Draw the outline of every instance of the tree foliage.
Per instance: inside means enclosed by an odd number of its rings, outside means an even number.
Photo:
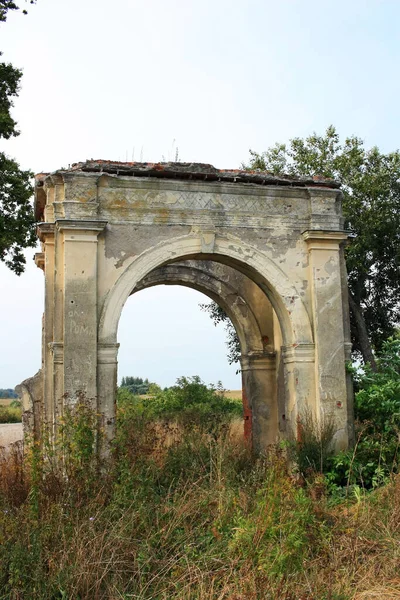
[[[32,207],[30,200],[33,190],[31,179],[33,174],[29,171],[21,169],[17,162],[1,151],[0,156],[0,260],[18,275],[23,272],[25,263],[23,249],[35,245],[34,219]],[[10,63],[0,62],[0,139],[6,140],[19,135],[16,122],[11,113],[14,98],[18,96],[22,71],[14,67]],[[0,0],[0,22],[6,21],[8,11],[20,9],[17,5],[9,0]],[[29,4],[34,4],[33,0]]]
[[[236,331],[231,321],[223,309],[215,302],[208,303],[204,303],[200,304],[201,311],[208,312],[216,327],[220,323],[224,323],[227,336],[226,345],[228,349],[228,353],[227,356],[229,364],[238,363],[240,358],[240,343],[236,333]]]
[[[382,154],[376,147],[366,149],[362,140],[352,135],[341,142],[335,128],[330,126],[322,136],[314,134],[304,139],[294,138],[287,144],[277,144],[261,154],[250,150],[250,160],[242,167],[253,170],[258,169],[280,174],[311,176],[320,175],[341,181],[343,194],[343,211],[346,229],[352,234],[352,241],[346,250],[346,258],[350,298],[352,343],[354,351],[360,353],[365,361],[375,366],[375,361],[372,349],[379,350],[386,339],[393,334],[398,322],[400,297],[400,151]],[[209,312],[216,323],[213,307]]]
[[[377,147],[366,149],[362,140],[354,136],[348,137],[342,143],[334,127],[330,125],[323,136],[314,134],[304,139],[294,138],[287,144],[277,144],[261,154],[250,151],[250,160],[245,168],[266,170],[277,174],[284,173],[308,176],[320,175],[338,180],[342,185],[345,226],[354,237],[346,252],[350,301],[353,348],[361,352],[365,362],[375,363],[368,341],[376,349],[380,349],[384,341],[393,334],[397,324],[400,297],[400,151],[382,154]]]
[[[134,413],[142,418],[168,420],[193,428],[198,427],[203,431],[210,433],[221,432],[221,426],[236,417],[242,416],[242,402],[224,397],[224,390],[220,381],[217,386],[205,384],[199,376],[183,377],[177,379],[176,384],[161,391],[159,387],[151,397],[141,398],[137,396],[133,398],[127,391],[127,387],[120,386],[118,393],[118,405],[120,410],[130,406],[130,415]]]
[[[5,399],[13,398],[14,399],[18,398],[18,396],[16,392],[13,389],[9,388],[6,389],[0,388],[0,398]]]
[[[20,10],[20,7],[11,0],[0,0],[0,22],[5,22],[7,18],[7,15],[8,11],[13,10]],[[29,0],[29,4],[34,5],[32,4],[36,4],[36,0]],[[22,14],[27,14],[27,10],[26,9],[22,9]],[[27,0],[25,0],[25,4],[27,4]]]
[[[138,377],[127,376],[122,378],[121,385],[122,388],[126,388],[130,393],[140,395],[148,394],[149,388],[151,384],[147,378],[145,379]]]
[[[375,373],[368,363],[363,371],[355,371],[354,375],[357,391],[355,397],[356,436],[357,442],[354,450],[349,450],[332,457],[328,474],[328,479],[334,484],[342,486],[348,483],[358,484],[368,488],[376,487],[387,481],[392,474],[399,472],[400,464],[400,337],[396,336],[385,341],[376,356],[377,368]]]

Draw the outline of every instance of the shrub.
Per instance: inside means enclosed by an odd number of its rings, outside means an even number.
[[[178,442],[157,452],[151,437],[155,430],[161,438],[165,430],[159,430],[159,417],[152,417],[145,399],[129,398],[124,391],[118,405],[118,434],[112,459],[100,465],[94,452],[93,427],[98,417],[85,399],[66,411],[59,444],[44,461],[39,446],[34,446],[23,463],[22,454],[5,456],[0,465],[0,599],[39,600],[105,600],[129,598],[169,600],[258,600],[349,600],[372,589],[371,598],[379,588],[383,597],[397,597],[400,588],[398,580],[398,560],[400,501],[400,478],[394,478],[386,488],[361,498],[352,506],[347,503],[330,509],[324,495],[315,499],[310,486],[302,486],[292,477],[280,452],[275,450],[258,459],[242,444],[232,442],[223,427],[217,437],[184,420]],[[198,397],[200,406],[205,398],[200,387]],[[187,388],[188,381],[177,385],[180,390]]]
[[[121,383],[121,387],[126,389],[133,394],[145,395],[149,393],[149,389],[152,384],[147,379],[143,380],[143,379],[139,377],[135,377],[127,376],[128,377],[123,377]]]
[[[158,419],[164,422],[173,422],[183,426],[197,427],[202,431],[215,434],[232,419],[242,415],[242,406],[241,401],[228,399],[224,396],[222,387],[206,386],[198,376],[182,377],[178,379],[176,385],[164,390],[154,389],[155,394],[150,398],[145,398],[129,395],[124,388],[119,388],[118,397],[118,406],[127,408],[127,404],[131,404],[131,415],[135,414],[146,419]]]
[[[330,481],[337,485],[356,484],[368,488],[374,488],[385,482],[391,474],[399,472],[400,418],[400,338],[391,338],[383,344],[382,350],[377,356],[377,372],[372,371],[368,364],[362,373],[356,373],[356,383],[358,390],[355,396],[356,437],[357,442],[354,450],[343,452],[331,458],[329,472]]]
[[[22,409],[20,403],[19,406],[11,405],[7,407],[0,406],[0,423],[2,424],[13,423],[17,423],[21,422],[22,418]]]
[[[311,412],[305,412],[298,422],[298,439],[289,441],[287,445],[290,457],[296,465],[301,476],[303,477],[312,476],[317,473],[322,473],[326,472],[330,464],[330,459],[333,454],[333,446],[332,442],[335,431],[332,419],[328,416],[318,422],[313,416]]]

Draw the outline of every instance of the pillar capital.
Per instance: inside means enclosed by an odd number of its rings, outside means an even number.
[[[107,223],[107,220],[88,220],[60,219],[56,220],[57,229],[61,231],[62,230],[76,230],[101,231],[104,229]]]
[[[45,256],[44,252],[39,252],[34,254],[34,261],[37,267],[44,271],[45,269]]]
[[[117,364],[117,359],[118,351],[120,344],[118,343],[98,343],[98,364]]]
[[[51,222],[42,222],[37,225],[37,234],[41,242],[47,242],[54,239],[55,227],[55,223]]]
[[[64,351],[64,346],[62,342],[50,342],[48,345],[53,355],[53,359],[54,363],[58,364],[62,364],[63,363]]]
[[[65,241],[76,241],[97,242],[97,237],[105,228],[107,224],[107,220],[81,220],[61,219],[57,219],[56,224],[57,230],[63,233]]]
[[[283,358],[285,364],[291,363],[308,362],[314,362],[315,358],[315,344],[305,343],[303,344],[295,344],[288,346],[284,346],[282,354]]]
[[[89,221],[85,221],[70,219],[57,219],[56,224],[57,230],[62,232],[64,235],[64,239],[73,242],[97,242],[97,237],[105,228],[108,222],[104,220]]]
[[[275,351],[270,353],[262,353],[242,355],[241,358],[241,367],[242,371],[263,370],[268,370],[275,369],[276,361],[276,355]]]
[[[309,251],[314,250],[339,250],[340,245],[348,239],[349,235],[346,231],[307,230],[302,233],[302,238],[307,244]]]

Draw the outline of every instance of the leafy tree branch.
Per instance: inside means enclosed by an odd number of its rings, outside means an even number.
[[[31,198],[33,190],[31,181],[33,174],[30,170],[22,170],[17,162],[0,150],[0,259],[13,271],[18,275],[23,272],[25,265],[24,248],[35,246],[36,240],[34,229],[34,219]],[[22,71],[9,63],[0,62],[0,139],[6,140],[19,135],[16,122],[11,113],[14,98],[18,96]],[[8,11],[20,9],[15,3],[9,0],[0,0],[0,22],[6,22]],[[30,0],[30,4],[34,4],[35,0]],[[26,13],[25,9],[21,12]]]

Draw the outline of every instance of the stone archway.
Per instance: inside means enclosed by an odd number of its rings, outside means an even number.
[[[311,410],[317,418],[329,414],[335,423],[337,448],[346,448],[351,430],[351,414],[347,407],[345,360],[349,352],[349,333],[342,243],[346,239],[340,205],[341,195],[336,182],[319,179],[274,177],[269,174],[220,171],[208,165],[178,164],[157,165],[90,161],[38,178],[36,188],[36,210],[43,223],[38,227],[44,250],[36,261],[44,266],[46,291],[43,345],[43,381],[44,387],[43,418],[55,429],[65,402],[72,402],[78,391],[82,391],[93,400],[108,426],[109,437],[113,435],[118,322],[124,303],[136,286],[164,268],[172,269],[183,261],[211,261],[241,274],[266,295],[277,317],[282,336],[280,351],[285,399],[285,423],[295,433],[298,417],[306,410]],[[251,373],[248,389],[253,400],[259,396],[261,416],[265,392],[262,382],[268,372],[271,383],[276,372],[271,356],[249,353],[242,360],[243,373]],[[253,428],[260,448],[269,442],[258,416]],[[251,320],[249,316],[246,335],[250,336]]]
[[[285,412],[285,403],[284,390],[278,381],[279,366],[281,357],[281,336],[277,318],[267,297],[257,285],[244,275],[228,266],[210,261],[191,260],[169,264],[154,270],[137,284],[131,294],[147,288],[158,285],[182,285],[201,292],[216,302],[226,313],[230,319],[239,338],[242,370],[242,394],[244,425],[244,433],[247,440],[253,439],[255,445],[260,450],[279,440],[279,430],[284,430],[283,416]]]
[[[143,289],[158,285],[179,285],[188,287],[201,292],[219,304],[233,323],[240,342],[242,354],[255,353],[260,353],[264,351],[263,333],[260,325],[260,321],[257,317],[258,308],[250,294],[246,292],[245,285],[239,286],[243,282],[253,284],[246,277],[230,268],[220,264],[209,261],[190,260],[181,262],[171,263],[155,269],[136,284],[131,293],[133,294]],[[260,297],[268,303],[272,318],[272,312],[270,304],[260,289]],[[236,280],[231,281],[232,274]],[[272,345],[269,350],[273,351]]]

